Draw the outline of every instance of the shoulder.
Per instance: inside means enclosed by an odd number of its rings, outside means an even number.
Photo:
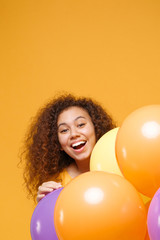
[[[61,172],[52,176],[49,180],[50,181],[60,182],[63,187],[69,182],[73,179],[72,178],[69,173],[68,174],[67,168],[64,168]]]

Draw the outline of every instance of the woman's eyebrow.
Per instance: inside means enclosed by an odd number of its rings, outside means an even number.
[[[58,128],[63,125],[67,125],[67,123],[63,122],[65,123],[60,123],[58,126]]]
[[[86,118],[82,116],[78,116],[74,121],[78,120],[80,118],[86,119]]]

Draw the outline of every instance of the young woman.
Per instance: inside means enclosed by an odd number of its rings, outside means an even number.
[[[39,201],[48,193],[65,185],[73,178],[82,173],[89,171],[89,164],[92,151],[98,139],[108,131],[115,127],[116,127],[111,118],[99,104],[92,100],[87,98],[81,97],[78,98],[70,94],[68,95],[63,95],[54,99],[39,111],[32,124],[26,137],[25,144],[25,150],[22,155],[23,160],[25,160],[24,177],[25,183],[29,193],[31,195]]]

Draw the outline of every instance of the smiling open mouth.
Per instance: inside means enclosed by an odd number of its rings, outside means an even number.
[[[72,148],[76,150],[81,149],[86,143],[86,141],[82,141],[72,144]]]

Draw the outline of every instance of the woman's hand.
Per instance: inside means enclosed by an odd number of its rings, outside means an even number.
[[[49,193],[53,191],[62,187],[61,183],[59,183],[52,181],[47,181],[49,182],[45,182],[40,186],[38,187],[37,198],[37,202],[38,202],[45,196]]]

